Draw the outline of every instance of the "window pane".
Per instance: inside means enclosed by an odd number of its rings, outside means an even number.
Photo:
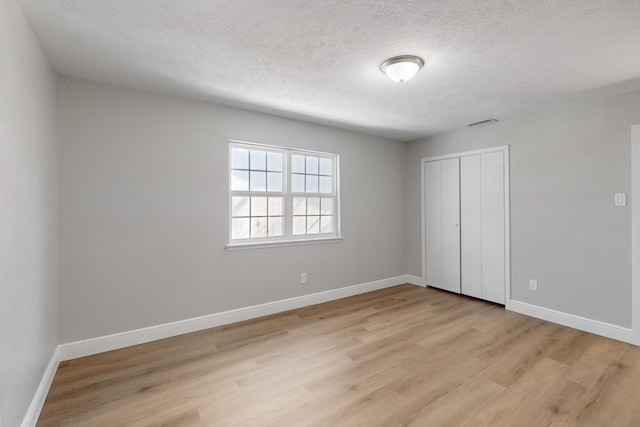
[[[271,152],[267,152],[267,169],[270,171],[283,172],[283,153]]]
[[[280,236],[283,234],[282,225],[282,217],[269,217],[268,220],[268,235],[271,236]]]
[[[263,146],[256,144],[229,143],[230,230],[231,240],[240,240],[277,241],[288,238],[310,238],[335,234],[337,230],[338,201],[337,157],[333,155],[300,150]]]
[[[261,150],[250,150],[250,170],[266,170],[266,152]]]
[[[267,216],[267,197],[251,197],[251,216]]]
[[[232,239],[241,239],[250,237],[250,218],[232,218]]]
[[[267,227],[268,223],[266,217],[259,217],[255,218],[251,217],[251,237],[267,237]]]
[[[332,168],[333,170],[332,163],[333,163],[331,159],[324,158],[320,158],[319,163],[319,174],[322,175],[332,175],[333,173]]]
[[[332,216],[322,216],[321,219],[321,228],[320,232],[323,233],[332,233],[333,231],[333,225]]]
[[[293,235],[297,235],[306,234],[306,216],[294,216],[293,219],[293,229],[292,231]]]
[[[231,169],[249,169],[249,150],[241,148],[232,148],[231,153]]]
[[[295,197],[293,200],[293,215],[306,215],[306,198],[302,197]]]
[[[271,216],[279,216],[283,215],[283,198],[281,197],[269,197],[268,200],[268,215]]]
[[[304,156],[293,154],[291,157],[291,171],[294,173],[305,173],[305,156]]]
[[[310,215],[319,215],[320,213],[320,199],[316,197],[309,197],[311,198],[307,198],[307,214]]]
[[[239,217],[244,216],[249,217],[250,208],[249,197],[232,197],[232,217]]]
[[[318,234],[320,230],[319,224],[320,220],[320,216],[308,216],[307,219],[307,234]]]
[[[309,193],[317,193],[318,191],[318,176],[310,175],[306,175],[306,192]]]
[[[320,176],[319,179],[319,192],[322,193],[332,193],[332,178],[330,177],[324,176]]]
[[[249,190],[249,173],[246,171],[233,170],[231,176],[231,187],[232,191],[245,191]]]
[[[275,172],[267,172],[267,191],[279,192],[283,191],[282,173]]]
[[[305,189],[305,175],[297,174],[292,174],[291,177],[291,191],[295,193],[303,193]]]
[[[252,171],[250,176],[251,180],[250,191],[266,191],[266,172],[256,172]]]
[[[309,174],[318,174],[318,160],[320,160],[316,157],[311,156],[307,156],[306,159],[306,173]]]
[[[324,215],[332,215],[333,213],[333,199],[329,198],[322,198],[321,201],[321,214]]]

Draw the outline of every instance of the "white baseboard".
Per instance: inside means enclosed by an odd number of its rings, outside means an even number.
[[[43,375],[35,394],[24,418],[21,424],[21,427],[35,427],[39,417],[55,375],[60,361],[60,346],[57,346]]]
[[[422,277],[407,274],[403,277],[405,277],[405,282],[409,284],[416,285],[414,286],[426,287],[424,280]]]
[[[609,338],[633,344],[633,333],[632,329],[619,326],[575,315],[514,300],[511,300],[508,306],[509,310],[515,312],[548,321]]]
[[[61,360],[68,360],[144,343],[183,334],[264,316],[339,299],[407,283],[412,283],[414,276],[402,275],[394,277],[327,291],[227,311],[139,329],[63,344],[59,346]]]

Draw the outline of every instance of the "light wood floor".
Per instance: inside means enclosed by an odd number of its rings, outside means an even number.
[[[640,426],[640,348],[505,311],[503,307],[436,290],[404,285],[359,296],[62,363],[44,406],[38,426],[505,426]]]

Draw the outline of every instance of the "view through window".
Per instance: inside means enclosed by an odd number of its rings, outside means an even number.
[[[246,143],[232,142],[230,146],[230,243],[249,243],[309,240],[335,237],[339,236],[338,155],[303,150]]]

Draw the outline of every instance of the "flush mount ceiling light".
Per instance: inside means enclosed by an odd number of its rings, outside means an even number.
[[[402,55],[388,59],[381,64],[380,69],[392,80],[402,83],[414,77],[419,70],[424,66],[424,61],[422,58],[412,55]]]

